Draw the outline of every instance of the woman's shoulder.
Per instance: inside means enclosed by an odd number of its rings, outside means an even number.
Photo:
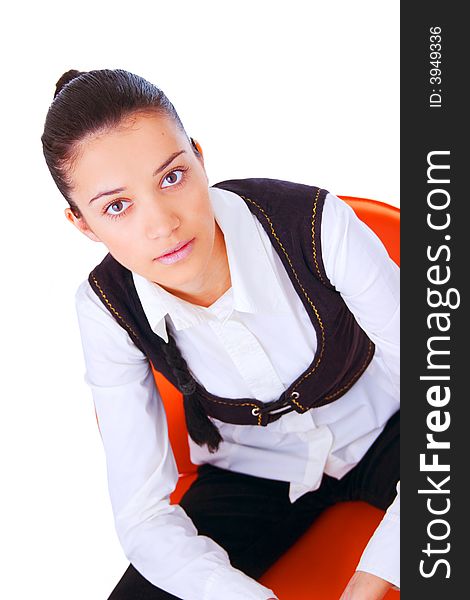
[[[75,305],[77,314],[81,325],[84,323],[89,323],[91,328],[94,326],[98,327],[102,326],[108,328],[114,329],[117,325],[107,309],[104,306],[93,289],[88,278],[80,283],[75,292]]]
[[[92,305],[103,309],[103,305],[90,281],[90,277],[88,277],[80,283],[76,289],[75,294],[75,303],[78,308],[85,308],[85,310],[91,309]],[[105,312],[108,313],[107,309]]]
[[[77,313],[79,318],[82,322],[86,321],[94,324],[99,327],[100,325],[117,330],[121,329],[117,324],[115,320],[103,304],[92,287],[88,278],[80,283],[75,292],[75,304]]]
[[[84,279],[77,288],[75,294],[75,305],[82,342],[86,355],[96,353],[102,357],[108,353],[121,361],[142,362],[147,360],[141,349],[137,347],[125,329],[121,327],[111,313],[100,300],[90,284],[89,279]]]
[[[95,294],[93,292],[90,284],[87,278],[82,281],[78,286],[75,292],[75,301],[77,306],[81,307],[87,305],[91,302],[93,303]]]

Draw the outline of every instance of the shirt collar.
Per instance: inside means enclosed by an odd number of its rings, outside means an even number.
[[[224,235],[232,284],[231,288],[209,307],[198,306],[174,296],[159,285],[144,278],[136,273],[132,273],[137,293],[152,330],[168,343],[168,338],[165,317],[169,316],[175,328],[179,330],[203,323],[212,318],[225,319],[235,310],[248,313],[285,313],[289,308],[281,287],[269,258],[256,223],[256,219],[240,196],[227,190],[209,187],[209,196],[216,220]]]

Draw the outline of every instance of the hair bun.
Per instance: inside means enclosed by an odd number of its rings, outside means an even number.
[[[54,97],[55,98],[65,85],[83,73],[83,72],[73,69],[71,69],[63,74],[57,82]]]

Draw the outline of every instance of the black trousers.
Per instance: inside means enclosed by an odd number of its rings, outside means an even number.
[[[232,565],[255,579],[259,578],[310,526],[323,510],[339,501],[362,500],[384,510],[390,505],[396,495],[396,485],[399,478],[399,434],[400,412],[398,411],[389,420],[383,431],[356,467],[339,480],[324,474],[320,488],[302,496],[292,504],[288,498],[289,483],[242,474],[222,469],[206,464],[198,467],[198,476],[181,500],[180,504],[192,520],[199,533],[212,538],[228,552]],[[130,564],[107,600],[181,600],[150,583]]]

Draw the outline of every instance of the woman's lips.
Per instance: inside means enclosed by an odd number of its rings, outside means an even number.
[[[180,247],[175,251],[159,256],[154,259],[164,264],[172,264],[181,260],[187,257],[191,252],[193,248],[195,238],[193,238]]]

